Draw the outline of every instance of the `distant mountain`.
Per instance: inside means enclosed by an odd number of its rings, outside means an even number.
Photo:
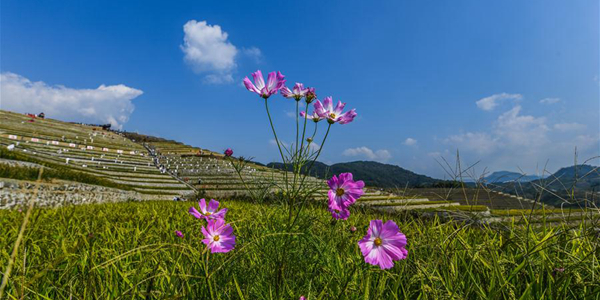
[[[367,186],[387,188],[402,188],[406,186],[411,187],[422,187],[438,185],[444,183],[444,181],[436,179],[423,175],[418,174],[402,168],[398,166],[371,161],[357,161],[353,162],[341,163],[334,164],[330,166],[317,161],[309,173],[314,176],[321,178],[329,178],[334,174],[338,174],[346,172],[353,173],[355,179],[364,181]],[[282,163],[268,163],[267,167],[279,169],[283,169]],[[302,170],[304,174],[306,170]]]
[[[485,177],[484,180],[487,183],[495,183],[518,182],[529,182],[535,180],[541,179],[542,177],[534,175],[524,175],[520,173],[508,171],[497,171]]]
[[[592,203],[600,204],[600,170],[598,166],[586,165],[576,165],[562,168],[553,174],[545,178],[523,183],[508,182],[497,184],[499,188],[506,192],[510,193],[523,195],[527,198],[532,199],[536,199],[540,198],[542,202],[556,206],[561,205],[570,205],[575,206],[588,205]]]

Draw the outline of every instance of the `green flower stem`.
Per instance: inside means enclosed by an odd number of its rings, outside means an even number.
[[[307,168],[307,172],[302,178],[302,182],[301,180],[300,186],[302,186],[305,180],[317,159],[319,157],[324,145],[330,131],[331,125],[333,124],[329,124],[327,130],[320,147],[315,157],[312,161],[308,169]],[[299,209],[289,227],[290,228],[292,228],[295,224],[308,199],[311,195],[307,195],[303,200]]]
[[[281,156],[284,169],[285,180],[286,190],[287,192],[289,183],[287,173],[287,165],[285,157],[282,150],[272,121],[269,110],[268,105],[267,99],[265,99],[265,106],[266,110],[272,130]]]
[[[303,165],[303,162],[301,161],[304,151],[304,141],[306,129],[307,118],[308,108],[308,103],[305,107],[305,113],[301,143],[300,152],[296,151],[297,159],[296,167],[297,167],[296,173],[294,175],[294,189],[296,185],[296,178],[300,176],[301,169]],[[297,127],[298,125],[298,101],[297,103]],[[300,191],[302,186],[300,184],[298,187],[298,191]],[[310,142],[307,147],[310,148]],[[294,193],[296,193],[295,190]]]

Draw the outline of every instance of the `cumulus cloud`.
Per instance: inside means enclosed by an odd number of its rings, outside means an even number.
[[[411,146],[416,146],[417,144],[417,140],[409,137],[409,138],[406,139],[403,143],[404,145]]]
[[[141,95],[142,91],[122,84],[114,85],[101,85],[95,89],[76,89],[63,86],[52,86],[42,82],[33,82],[26,78],[17,74],[7,72],[0,74],[1,109],[24,113],[35,113],[44,112],[47,117],[65,120],[92,123],[109,123],[117,129],[121,129],[123,124],[127,122],[134,109],[132,100]]]
[[[262,60],[262,53],[260,49],[256,47],[252,47],[248,48],[244,48],[243,50],[243,53],[247,56],[251,58],[257,63],[261,62]]]
[[[493,110],[497,105],[498,107],[499,102],[506,100],[520,100],[523,98],[521,94],[515,94],[501,93],[499,94],[494,94],[494,95],[483,98],[477,101],[476,102],[477,107],[481,109],[486,111],[490,111]]]
[[[361,157],[366,158],[370,160],[380,161],[384,162],[389,160],[391,158],[391,154],[388,150],[382,149],[375,151],[367,147],[363,146],[364,147],[351,148],[344,150],[342,154],[345,156],[354,157]]]
[[[558,98],[544,98],[539,101],[539,103],[544,104],[554,104],[560,102],[560,99]]]
[[[498,139],[505,145],[517,147],[529,147],[542,146],[548,142],[547,134],[549,130],[544,117],[536,117],[529,115],[524,115],[520,114],[522,107],[518,105],[499,116],[494,126],[494,132]]]
[[[474,152],[480,154],[484,154],[491,153],[495,148],[496,144],[496,140],[486,133],[480,132],[469,132],[450,136],[444,141],[448,144],[455,145],[463,149]]]
[[[575,131],[582,130],[586,128],[586,125],[574,122],[572,123],[558,123],[553,126],[556,130],[564,132],[571,131]]]
[[[205,21],[190,20],[183,26],[184,34],[184,43],[181,48],[185,55],[184,58],[192,67],[194,71],[200,74],[206,74],[205,81],[209,83],[225,83],[233,81],[232,74],[236,67],[236,56],[238,53],[238,48],[228,41],[228,34],[218,25],[210,25]],[[260,55],[260,49],[255,49],[254,53],[258,52]]]
[[[581,157],[588,158],[600,154],[598,143],[599,137],[598,133],[585,134],[581,132],[577,136],[560,134],[567,131],[581,131],[586,129],[585,125],[577,123],[559,123],[552,125],[548,124],[548,119],[543,116],[534,116],[523,113],[521,105],[516,105],[512,108],[501,114],[492,122],[490,127],[475,131],[451,135],[442,140],[445,145],[460,151],[462,157],[472,161],[482,160],[480,164],[493,170],[503,170],[521,167],[529,171],[534,171],[536,167],[543,166],[549,161],[549,169],[555,169],[572,163],[574,150],[576,146]],[[429,155],[437,155],[438,153],[432,151]]]

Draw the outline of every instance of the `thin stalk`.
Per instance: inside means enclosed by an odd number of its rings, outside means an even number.
[[[296,100],[296,149],[295,153],[297,154],[298,152],[298,148],[299,140],[298,142],[299,134],[299,102],[300,101]]]
[[[229,158],[230,162],[234,168],[234,169],[238,175],[238,176],[242,182],[247,191],[249,192],[252,198],[255,202],[258,202],[258,200],[256,196],[252,190],[249,187],[246,182],[243,178],[241,171],[242,170],[244,166],[240,163],[240,166],[236,166],[233,162],[233,160],[230,156]]]
[[[314,159],[312,161],[308,169],[307,168],[307,173],[302,178],[302,182],[301,180],[300,186],[302,186],[311,169],[318,158],[319,157],[329,133],[332,124],[329,124],[329,125],[318,152]],[[310,195],[306,197],[305,197],[302,202],[300,207],[293,220],[289,228],[292,228],[295,224],[308,199]]]
[[[296,168],[294,176],[294,180],[293,185],[294,189],[296,188],[296,181],[300,174],[303,163],[301,160],[303,159],[304,147],[304,141],[306,129],[307,118],[308,108],[308,103],[305,108],[305,112],[303,128],[302,137],[300,143],[301,145],[299,153],[297,148],[296,150],[296,154],[297,158],[296,164]],[[298,135],[298,107],[299,101],[297,101],[296,121],[297,129],[297,137]],[[301,189],[302,187],[300,184],[298,187],[298,194]],[[294,190],[293,193],[296,194],[296,191]],[[310,148],[310,144],[309,142],[309,146]]]
[[[266,110],[272,130],[281,156],[284,169],[286,192],[288,189],[288,185],[289,183],[287,173],[287,164],[277,136],[270,114],[268,106],[267,99],[265,99],[265,106]]]

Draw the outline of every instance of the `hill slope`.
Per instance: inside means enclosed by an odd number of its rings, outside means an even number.
[[[407,186],[411,187],[430,186],[443,182],[443,181],[426,176],[418,174],[395,165],[385,164],[372,161],[357,161],[353,162],[339,163],[330,166],[320,162],[316,162],[310,173],[319,178],[327,178],[334,174],[349,172],[353,173],[354,177],[363,180],[367,186],[387,188],[403,187]],[[266,165],[271,168],[283,169],[282,163],[270,163]]]
[[[517,183],[513,182],[507,183],[503,183],[498,185],[502,190],[513,194],[517,193],[531,199],[536,199],[540,197],[542,202],[557,206],[562,204],[567,200],[572,203],[565,203],[565,205],[571,205],[578,206],[591,203],[600,203],[598,192],[600,191],[600,171],[597,166],[585,165],[576,165],[562,168],[553,174],[543,179],[534,180],[530,182],[522,183]],[[577,199],[578,204],[571,200],[574,198]]]

